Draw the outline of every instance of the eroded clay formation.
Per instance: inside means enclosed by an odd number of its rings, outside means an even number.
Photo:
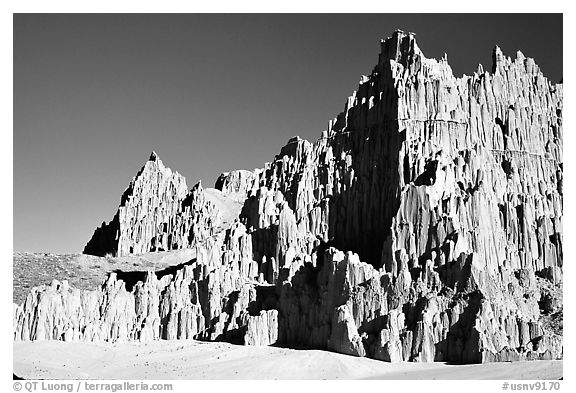
[[[562,306],[542,296],[544,285],[562,286],[562,85],[548,82],[532,59],[518,52],[514,61],[495,48],[492,71],[477,70],[472,76],[454,77],[447,60],[426,59],[416,44],[414,35],[398,31],[382,43],[377,66],[347,101],[345,107],[314,144],[295,136],[272,161],[256,171],[235,171],[221,175],[214,189],[205,189],[199,184],[188,191],[183,177],[167,168],[154,153],[123,195],[119,210],[111,222],[97,229],[84,251],[96,255],[118,255],[184,248],[196,249],[196,258],[169,269],[137,275],[111,273],[100,290],[79,291],[62,282],[33,289],[24,304],[14,307],[14,335],[17,340],[126,340],[189,339],[224,340],[252,345],[277,345],[323,349],[389,361],[439,361],[470,362],[562,358],[562,337],[544,325],[543,318]]]

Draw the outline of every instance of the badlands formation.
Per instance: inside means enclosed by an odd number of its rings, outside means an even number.
[[[562,133],[563,85],[549,82],[532,59],[518,52],[512,60],[495,47],[491,71],[480,67],[472,76],[455,77],[446,59],[427,59],[418,47],[413,34],[398,31],[381,43],[381,52],[372,74],[362,77],[358,88],[348,99],[343,110],[314,144],[295,136],[271,162],[253,171],[238,170],[220,175],[213,189],[197,184],[189,190],[183,175],[168,169],[154,152],[121,197],[120,207],[111,221],[96,229],[83,252],[98,256],[124,257],[128,255],[189,249],[191,257],[169,267],[137,272],[112,272],[97,289],[76,289],[63,280],[32,289],[23,303],[14,306],[14,340],[114,341],[119,342],[191,339],[324,350],[387,361],[478,363],[515,360],[561,359],[564,353],[561,332],[548,321],[562,317],[561,287],[563,258],[562,231],[563,200]]]

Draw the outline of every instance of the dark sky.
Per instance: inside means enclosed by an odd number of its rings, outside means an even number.
[[[416,32],[418,44],[427,57],[441,58],[445,52],[456,76],[473,73],[479,63],[490,70],[492,48],[498,44],[506,55],[514,57],[517,50],[534,59],[553,82],[562,79],[562,15],[414,14],[345,14],[171,15],[51,14],[45,15],[15,14],[14,19],[14,123],[13,135],[14,169],[14,251],[80,252],[98,224],[113,217],[125,188],[154,149],[167,166],[185,175],[189,188],[201,178],[205,186],[212,186],[221,172],[233,169],[253,169],[269,162],[290,137],[297,135],[312,140],[317,139],[329,120],[342,110],[347,96],[356,88],[361,75],[370,73],[378,58],[379,39],[388,37],[395,29]]]

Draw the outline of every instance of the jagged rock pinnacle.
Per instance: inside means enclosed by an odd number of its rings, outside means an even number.
[[[391,36],[384,40],[381,40],[381,52],[379,56],[379,62],[381,65],[383,61],[393,60],[402,64],[407,65],[415,55],[422,54],[416,43],[415,34],[410,32],[406,33],[401,30],[396,30]]]
[[[159,160],[159,157],[155,151],[152,151],[151,153],[148,161],[155,161]]]
[[[500,47],[496,45],[493,50],[492,58],[493,62],[492,67],[492,72],[493,74],[497,73],[500,67],[500,66],[504,60],[505,59],[502,51]]]

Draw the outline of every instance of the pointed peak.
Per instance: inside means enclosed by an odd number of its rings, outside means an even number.
[[[520,61],[524,61],[526,58],[524,54],[519,50],[518,50],[516,54],[517,59]]]
[[[197,183],[192,186],[191,191],[198,191],[202,192],[203,190],[202,182],[200,178]]]
[[[504,61],[505,57],[501,49],[498,45],[496,45],[493,50],[492,58],[493,62],[492,67],[492,73],[495,74],[498,72],[501,65]]]
[[[159,159],[159,157],[155,151],[152,151],[148,160],[149,161],[158,161]]]
[[[384,40],[381,40],[381,45],[380,64],[384,61],[393,60],[400,63],[407,64],[416,54],[422,54],[416,43],[415,33],[409,32],[407,33],[401,30],[396,30],[391,36]]]
[[[170,168],[166,168],[160,158],[155,151],[152,151],[148,159],[142,166],[136,175],[133,179],[133,182],[140,177],[143,173],[147,173],[159,171],[163,171],[167,170],[171,172]]]
[[[416,34],[412,32],[406,32],[400,29],[396,29],[390,37],[389,37],[385,40],[381,40],[381,42],[383,42],[391,39],[394,40],[400,40],[404,38],[405,37],[409,37],[413,40],[416,35]]]

